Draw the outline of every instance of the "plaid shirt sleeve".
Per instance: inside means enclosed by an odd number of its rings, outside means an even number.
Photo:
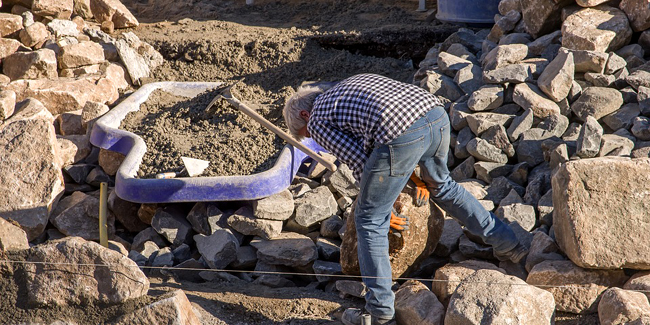
[[[352,135],[348,134],[333,126],[329,121],[323,120],[309,122],[309,131],[313,139],[325,149],[335,156],[342,162],[346,164],[352,171],[354,176],[359,184],[363,170],[363,167],[368,157],[362,147],[362,143]]]

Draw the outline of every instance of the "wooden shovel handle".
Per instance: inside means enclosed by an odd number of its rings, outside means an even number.
[[[225,100],[247,115],[249,116],[262,125],[267,128],[290,144],[299,149],[331,171],[334,172],[337,168],[334,163],[326,160],[321,156],[294,138],[289,134],[276,126],[267,120],[255,111],[247,106],[229,93],[229,91],[225,91],[222,95]]]

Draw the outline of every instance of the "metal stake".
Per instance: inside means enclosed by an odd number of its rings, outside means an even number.
[[[105,182],[100,183],[100,191],[99,214],[99,230],[100,244],[103,246],[108,248],[107,223],[107,188],[108,184]]]

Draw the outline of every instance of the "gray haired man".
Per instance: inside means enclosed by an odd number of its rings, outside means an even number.
[[[372,324],[388,324],[394,321],[394,294],[391,289],[392,284],[387,235],[391,226],[392,207],[399,194],[407,183],[415,167],[420,166],[422,180],[431,194],[431,199],[449,214],[466,227],[469,232],[480,237],[493,248],[497,259],[519,263],[527,254],[527,249],[519,243],[512,229],[489,212],[469,193],[451,178],[447,166],[450,138],[450,126],[449,119],[439,99],[420,87],[374,74],[359,74],[343,80],[330,87],[302,87],[287,101],[283,113],[290,132],[297,138],[310,137],[351,168],[360,188],[355,211],[359,263],[364,282],[369,290],[366,296],[366,311],[372,315]],[[347,325],[361,324],[362,310],[350,308],[343,313],[342,322]]]

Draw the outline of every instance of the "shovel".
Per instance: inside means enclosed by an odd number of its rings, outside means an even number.
[[[213,105],[220,99],[224,99],[229,103],[274,133],[318,162],[331,171],[336,171],[337,167],[333,162],[327,160],[294,138],[290,135],[267,120],[255,111],[244,104],[231,94],[231,88],[244,79],[240,79],[240,80],[232,84],[219,88],[220,92],[208,105],[205,111],[209,112]]]
[[[192,158],[186,157],[181,157],[184,167],[180,172],[168,172],[156,174],[156,178],[159,179],[174,178],[182,174],[186,171],[189,177],[194,177],[199,175],[203,173],[208,166],[210,162],[209,161]]]

